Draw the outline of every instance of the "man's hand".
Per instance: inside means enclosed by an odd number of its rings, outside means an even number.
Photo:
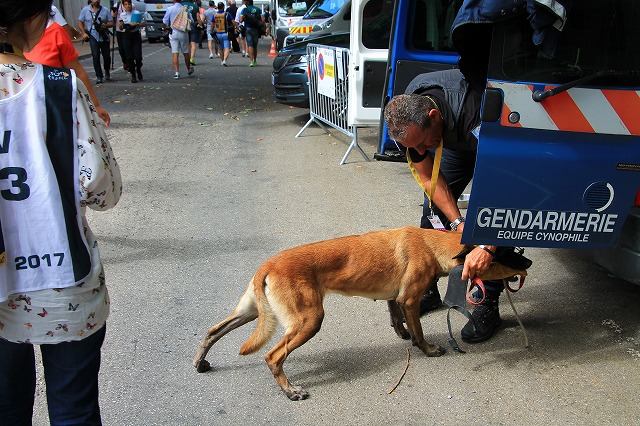
[[[484,250],[478,247],[477,247],[466,255],[461,279],[465,280],[470,279],[486,271],[493,260],[493,256]]]

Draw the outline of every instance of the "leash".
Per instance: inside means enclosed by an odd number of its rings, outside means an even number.
[[[449,306],[447,314],[447,325],[450,338],[448,342],[455,352],[466,353],[460,346],[455,338],[451,324],[451,311],[455,310],[461,313],[470,320],[475,333],[476,325],[471,314],[466,307],[467,303],[473,306],[480,305],[485,300],[486,294],[486,289],[482,280],[477,277],[472,278],[470,286],[467,281],[461,279],[463,265],[458,265],[450,271],[447,291],[443,300],[443,303]],[[513,303],[510,293],[514,293],[521,289],[523,285],[525,276],[521,276],[519,287],[516,289],[510,288],[508,279],[503,279],[503,284],[506,290],[507,298],[522,331],[524,338],[524,347],[529,348],[529,342],[527,332]],[[478,292],[482,295],[479,300],[472,294]]]

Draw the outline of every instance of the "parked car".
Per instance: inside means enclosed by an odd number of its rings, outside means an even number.
[[[278,54],[273,63],[272,84],[274,87],[274,96],[277,102],[293,106],[305,108],[309,108],[309,84],[307,64],[307,45],[311,43],[348,48],[350,41],[350,32],[345,31],[333,34],[327,34],[317,37],[311,36],[300,42],[294,43],[283,48]]]

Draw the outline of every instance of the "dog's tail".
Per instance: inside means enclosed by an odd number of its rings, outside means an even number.
[[[240,350],[240,355],[247,355],[255,352],[261,349],[272,337],[276,329],[278,321],[269,303],[265,292],[267,275],[263,268],[259,268],[256,274],[253,278],[254,291],[256,304],[258,311],[258,321],[257,326],[250,338],[243,344]]]

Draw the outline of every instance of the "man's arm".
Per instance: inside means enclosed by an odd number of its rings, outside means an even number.
[[[84,24],[85,23],[81,20],[78,21],[78,26],[81,36],[82,40],[87,40],[89,39],[89,35],[86,30]]]
[[[436,204],[450,222],[462,216],[457,205],[457,201],[451,192],[444,177],[440,174],[433,197],[432,202]],[[488,269],[490,264],[493,260],[493,256],[484,249],[477,247],[466,256],[462,274],[462,280],[472,278]],[[431,176],[433,168],[433,158],[429,155],[423,161],[413,164],[416,170],[427,191],[430,191],[431,180]],[[464,222],[458,225],[456,231],[461,233],[464,229]],[[495,254],[496,246],[485,246],[485,247]]]
[[[445,178],[440,173],[436,186],[432,201],[443,213],[450,222],[462,216],[457,205],[457,201],[451,192]],[[433,158],[429,155],[422,161],[418,163],[414,163],[414,166],[427,191],[431,191],[431,179],[433,167]]]

